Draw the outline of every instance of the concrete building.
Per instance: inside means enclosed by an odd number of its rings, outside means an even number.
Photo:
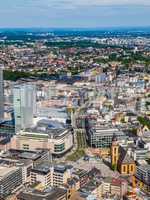
[[[106,194],[116,195],[121,198],[127,194],[128,183],[124,179],[116,178],[106,177],[108,178],[103,179],[102,184],[102,192],[103,196]]]
[[[135,161],[141,160],[145,160],[148,154],[148,148],[135,148],[132,150],[132,154]]]
[[[23,183],[30,182],[30,172],[32,168],[40,163],[48,161],[49,152],[48,151],[38,150],[36,152],[34,151],[29,151],[21,150],[11,149],[8,151],[3,153],[0,158],[0,162],[12,164],[12,166],[16,166],[21,168],[22,170],[22,181]]]
[[[6,165],[7,164],[3,165],[1,163],[0,168],[0,197],[5,197],[10,194],[12,193],[12,191],[22,184],[22,172],[21,168],[16,166]]]
[[[60,156],[61,156],[71,149],[73,146],[73,136],[72,129],[65,127],[58,127],[54,129],[48,126],[44,127],[39,125],[32,129],[33,128],[31,128],[20,131],[19,134],[13,137],[12,146],[12,148],[22,150],[27,150],[34,151],[38,149],[45,149],[50,150],[52,154],[59,157]]]
[[[137,180],[143,184],[143,189],[145,188],[149,193],[150,191],[150,165],[140,165],[142,166],[137,166],[136,175],[135,175]]]
[[[2,153],[0,157],[4,159],[14,160],[14,156],[15,158],[15,160],[18,161],[22,160],[25,161],[27,160],[32,161],[32,162],[35,166],[37,162],[38,163],[45,161],[48,161],[49,157],[49,151],[47,150],[39,150],[33,151],[25,150],[11,149],[7,151],[6,150],[3,154]]]
[[[13,101],[14,107],[15,125],[15,131],[18,132],[18,131],[23,129],[28,128],[33,125],[33,120],[36,110],[36,90],[34,85],[26,84],[27,85],[16,86],[14,87],[13,92],[13,97],[14,95]]]
[[[48,91],[48,95],[47,93],[48,99],[50,99],[56,96],[57,95],[56,82],[55,81],[51,81],[49,84]]]
[[[38,165],[31,170],[31,184],[33,184],[37,182],[40,182],[43,187],[47,186],[51,186],[58,187],[62,186],[67,183],[67,180],[71,178],[72,172],[72,166],[59,164],[57,165],[52,165],[45,163],[43,163]]]
[[[88,182],[85,186],[80,189],[80,190],[83,194],[83,196],[86,196],[86,200],[87,199],[91,200],[90,199],[94,200],[101,199],[102,197],[102,183],[100,182],[95,181],[92,181]]]
[[[69,199],[67,197],[67,190],[65,190],[61,188],[48,188],[42,191],[40,191],[32,189],[28,189],[24,190],[17,196],[17,200],[43,200],[41,199],[46,200],[65,200]]]
[[[113,136],[115,135],[118,139],[119,140],[125,140],[127,137],[124,132],[123,132],[116,128],[97,127],[92,127],[88,132],[88,142],[91,147],[100,148],[110,148],[112,141]]]

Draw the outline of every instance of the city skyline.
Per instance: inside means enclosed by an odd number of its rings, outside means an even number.
[[[105,0],[107,1],[99,0],[90,1],[88,0],[75,1],[69,0],[42,0],[44,1],[36,0],[15,0],[13,1],[8,0],[1,2],[0,11],[0,15],[2,20],[0,20],[0,28],[9,28],[37,27],[51,27],[62,28],[66,27],[70,28],[81,27],[85,28],[106,27],[112,27],[119,26],[123,27],[130,26],[150,26],[149,20],[150,16],[150,2],[147,0],[143,1],[139,0],[130,1],[126,0],[122,0],[121,2],[117,0]]]
[[[150,0],[121,0],[22,0],[5,0],[0,5],[0,111],[0,200],[106,200],[133,199],[144,200],[150,198],[150,28],[149,24],[150,12]]]

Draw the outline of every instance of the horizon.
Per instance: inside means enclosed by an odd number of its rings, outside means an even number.
[[[146,26],[111,26],[95,27],[89,27],[91,26],[87,27],[37,27],[39,26],[35,27],[37,26],[33,27],[35,26],[31,27],[0,27],[0,30],[5,30],[9,29],[7,30],[19,29],[17,30],[26,29],[39,29],[43,30],[44,29],[59,30],[65,30],[63,29],[72,30],[76,30],[74,31],[79,30],[102,30],[107,29],[105,30],[110,29],[131,29],[129,30],[135,29],[133,30],[138,29],[150,29],[150,25]]]

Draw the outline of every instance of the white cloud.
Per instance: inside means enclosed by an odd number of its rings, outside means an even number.
[[[1,3],[0,10],[4,10],[9,8],[12,9],[29,9],[31,8],[36,9],[51,10],[49,9],[64,10],[70,10],[82,7],[91,6],[133,6],[150,6],[150,0],[6,0]]]
[[[50,4],[52,5],[53,3],[62,5],[71,4],[75,6],[103,6],[107,5],[105,6],[118,5],[139,5],[143,6],[150,5],[150,0],[44,0],[41,2],[47,1],[50,6]]]
[[[52,8],[54,7],[59,9],[60,8],[66,9],[69,8],[76,8],[82,6],[105,6],[126,5],[133,5],[146,6],[150,6],[150,0],[4,0],[6,1],[2,2],[0,7],[5,8],[3,7],[8,7],[8,5],[11,7],[32,7],[36,8],[39,7]]]

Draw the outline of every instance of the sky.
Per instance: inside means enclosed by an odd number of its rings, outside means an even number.
[[[146,26],[150,26],[150,0],[0,0],[0,28],[9,28],[35,27],[39,27],[68,28],[92,28],[109,27],[113,27]]]

